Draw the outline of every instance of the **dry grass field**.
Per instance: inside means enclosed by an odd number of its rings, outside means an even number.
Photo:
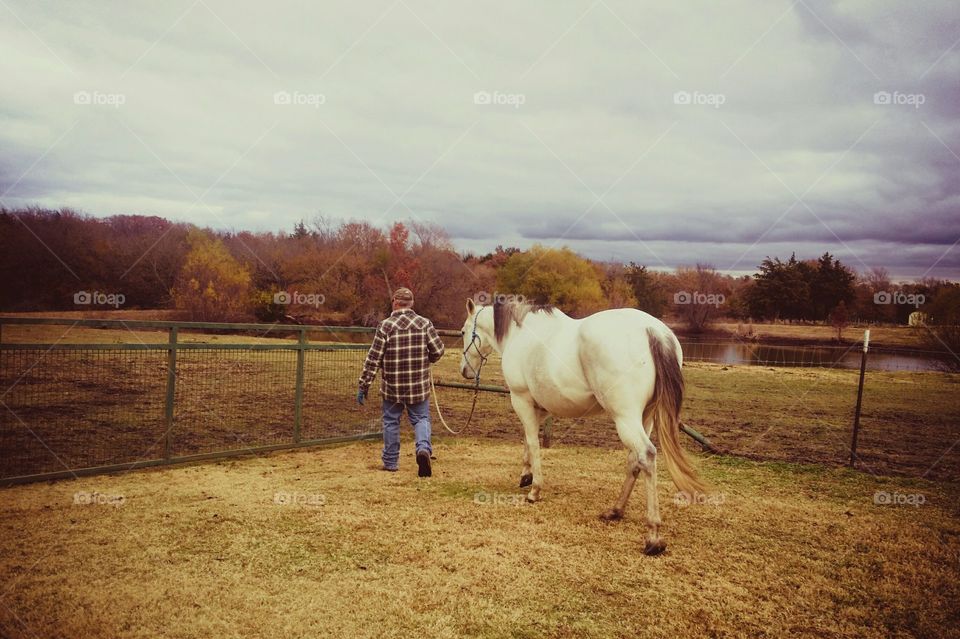
[[[520,445],[490,439],[437,439],[434,478],[418,480],[409,439],[405,439],[400,473],[378,471],[379,443],[371,442],[223,462],[4,488],[0,519],[0,635],[12,639],[39,637],[601,637],[959,637],[960,485],[911,479],[878,478],[850,470],[719,457],[699,459],[701,470],[714,489],[708,504],[675,504],[671,485],[663,474],[659,487],[668,553],[654,559],[642,555],[642,492],[636,493],[626,519],[613,525],[596,518],[618,492],[624,453],[595,447],[565,446],[545,451],[545,501],[530,506],[516,486]]]

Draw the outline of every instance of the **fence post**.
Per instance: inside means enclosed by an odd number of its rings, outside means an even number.
[[[865,371],[869,343],[870,329],[865,329],[861,358],[857,398],[852,435],[849,465],[854,468],[856,460],[856,451],[860,420]]]
[[[553,416],[548,415],[544,422],[543,427],[543,448],[550,448],[551,444],[553,420]]]
[[[168,363],[165,409],[165,434],[164,455],[165,459],[170,459],[172,452],[172,432],[174,424],[174,407],[176,380],[176,369],[177,349],[178,327],[171,327],[169,330],[168,345]]]
[[[295,396],[293,441],[298,444],[301,440],[301,427],[302,411],[304,376],[305,350],[306,338],[306,329],[301,329],[298,333],[298,341],[296,371]]]

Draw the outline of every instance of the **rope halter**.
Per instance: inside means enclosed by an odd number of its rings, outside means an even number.
[[[481,352],[480,346],[481,340],[477,332],[477,324],[479,315],[484,306],[481,306],[475,311],[472,330],[471,341],[463,351],[463,356],[465,364],[474,374],[474,378],[475,386],[479,386],[480,382],[480,372],[488,357]],[[467,356],[471,349],[475,350],[480,360],[479,364],[475,369]]]

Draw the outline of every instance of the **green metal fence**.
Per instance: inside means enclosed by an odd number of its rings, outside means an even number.
[[[0,317],[0,485],[113,471],[379,437],[382,423],[374,401],[361,411],[355,405],[356,380],[374,328],[285,325]],[[762,458],[832,463],[847,457],[857,389],[856,374],[765,376],[736,375],[725,368],[692,369],[684,415],[691,425],[707,424],[717,449]],[[958,394],[951,391],[958,378],[950,372],[870,372],[864,388],[862,430],[856,456],[871,471],[956,479],[958,470],[957,437]],[[489,366],[480,389],[489,393],[478,404],[468,434],[520,441],[519,425],[512,412],[499,367]],[[543,443],[619,445],[615,430],[588,418],[543,425]],[[459,430],[471,414],[473,384],[437,379],[443,415]],[[748,413],[718,401],[725,390],[752,396]],[[440,331],[448,339],[453,359],[461,346],[459,331]],[[712,445],[692,429],[684,427],[685,432],[707,449]],[[436,371],[460,379],[449,360]],[[701,360],[728,363],[699,353]],[[769,362],[757,370],[774,371]]]
[[[371,335],[374,328],[220,323],[0,317],[0,484],[52,479],[378,437],[381,430],[379,415],[366,417],[355,408],[356,377],[369,344],[332,342],[334,333]],[[69,330],[103,328],[124,330],[124,342],[70,341]],[[165,340],[141,341],[139,331],[167,335]],[[285,337],[275,343],[256,343],[248,337]],[[233,334],[225,343],[209,332]],[[329,338],[318,343],[307,338],[325,335]],[[441,331],[442,335],[459,337],[459,331]]]

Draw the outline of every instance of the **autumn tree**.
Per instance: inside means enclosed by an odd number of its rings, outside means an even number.
[[[479,258],[480,262],[488,265],[495,269],[501,268],[509,259],[513,255],[521,252],[520,248],[512,247],[505,248],[501,245],[497,245],[494,251]]]
[[[30,207],[16,210],[0,209],[0,310],[46,310],[74,308],[73,294],[81,290],[124,294],[126,307],[156,308],[170,306],[169,292],[183,262],[186,227],[157,217],[129,215],[97,218],[67,209],[51,210]]]
[[[193,319],[199,321],[223,321],[243,314],[249,309],[251,292],[251,275],[228,251],[222,241],[208,232],[192,228],[186,239],[189,249],[176,284],[172,292],[172,297],[177,308],[188,311]]]
[[[388,241],[389,253],[388,275],[387,284],[388,289],[394,290],[399,287],[413,288],[413,275],[419,267],[418,261],[411,251],[409,246],[410,230],[401,222],[396,222],[391,228]]]
[[[512,255],[499,271],[497,278],[498,292],[519,294],[531,301],[554,304],[575,316],[583,316],[602,309],[605,301],[600,276],[590,261],[578,255],[568,248],[556,249],[544,247],[538,244],[529,250]]]
[[[615,263],[598,266],[603,277],[601,284],[608,308],[633,308],[637,307],[637,301],[630,283],[627,278],[627,269],[622,264]]]

